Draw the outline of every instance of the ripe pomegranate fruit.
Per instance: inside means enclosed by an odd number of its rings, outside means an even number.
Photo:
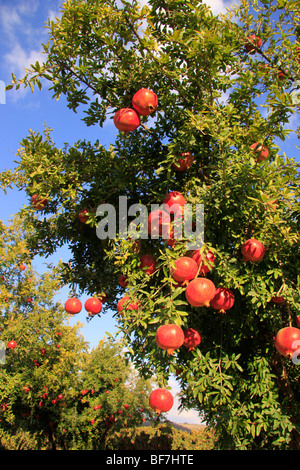
[[[151,212],[150,213],[148,217],[148,233],[152,236],[162,236],[163,234],[167,234],[168,229],[170,225],[170,214],[163,210],[159,209],[158,209]]]
[[[36,194],[34,194],[31,198],[31,205],[32,205],[38,210],[44,210],[48,203],[48,200],[45,198],[43,198]]]
[[[269,156],[269,152],[267,148],[259,143],[258,141],[250,146],[250,148],[255,155],[258,155],[257,161],[265,161],[268,157]]]
[[[156,268],[156,259],[150,254],[146,254],[142,256],[140,260],[141,262],[139,268],[140,266],[140,269],[144,270],[146,274],[152,274],[155,272]]]
[[[136,301],[131,301],[130,297],[128,295],[125,295],[118,301],[117,306],[117,312],[123,315],[123,310],[124,308],[127,310],[138,310],[140,306],[140,303]]]
[[[195,278],[197,274],[198,270],[198,266],[195,260],[189,257],[185,256],[184,256],[176,260],[175,259],[175,264],[176,268],[172,270],[171,274],[174,280],[181,283],[185,281],[190,281],[190,280]]]
[[[85,224],[86,223],[88,219],[88,215],[89,213],[88,209],[84,209],[80,210],[80,211],[78,215],[78,220],[79,218],[80,222]]]
[[[151,90],[144,88],[142,88],[135,93],[132,99],[132,105],[136,112],[140,114],[140,115],[147,116],[154,112],[156,109],[158,105],[158,98],[156,94]]]
[[[88,299],[87,299],[85,303],[85,308],[87,311],[89,316],[95,315],[100,313],[102,309],[102,304],[98,297],[92,297]]]
[[[118,130],[122,131],[126,133],[127,133],[134,130],[138,128],[140,124],[140,119],[137,113],[134,109],[130,108],[121,108],[115,113],[114,118],[114,123]]]
[[[242,246],[241,251],[245,261],[249,261],[249,260],[254,262],[256,261],[260,261],[263,257],[265,253],[265,248],[263,244],[259,241],[255,239],[248,239]]]
[[[185,330],[184,331],[184,345],[189,351],[193,350],[201,343],[201,339],[202,339],[200,334],[199,331],[193,328],[189,328]]]
[[[215,262],[215,257],[213,253],[212,253],[210,249],[206,255],[204,253],[200,253],[200,249],[198,250],[194,250],[190,255],[191,258],[195,260],[198,265],[199,266],[200,266],[199,274],[204,274],[209,272],[213,269]]]
[[[300,349],[300,329],[293,327],[284,327],[278,331],[274,339],[274,343],[277,350],[280,354],[286,357],[291,358],[293,354]]]
[[[209,306],[211,301],[215,295],[216,288],[212,281],[208,279],[204,278],[196,278],[189,282],[186,288],[185,295],[187,300],[189,304],[196,307]]]
[[[286,301],[284,297],[280,296],[274,296],[271,298],[271,302],[272,301],[277,304],[281,304],[279,305],[285,304]]]
[[[164,388],[159,388],[152,391],[149,398],[149,404],[152,409],[159,415],[161,412],[165,412],[169,411],[172,407],[174,403],[174,400],[172,395],[171,392]]]
[[[9,342],[8,341],[7,348],[11,349],[15,349],[13,348],[17,347],[17,345],[16,341],[13,340]]]
[[[186,201],[184,197],[181,193],[177,191],[173,191],[173,192],[168,193],[164,198],[162,202],[166,205],[164,207],[170,214],[174,214],[181,210],[182,210],[182,206],[186,205]]]
[[[252,53],[255,52],[255,46],[259,48],[261,47],[262,43],[262,42],[261,38],[260,38],[254,34],[252,34],[246,39],[248,39],[246,42],[245,47],[247,51]]]
[[[157,331],[155,339],[156,343],[161,349],[166,350],[168,355],[172,355],[176,349],[181,347],[184,342],[184,335],[183,331],[179,325],[173,324],[166,324],[160,326]]]
[[[82,308],[82,304],[80,300],[76,298],[73,297],[73,298],[68,299],[65,304],[65,308],[66,312],[72,314],[70,315],[77,314],[81,311]]]
[[[189,169],[191,166],[193,162],[193,155],[189,152],[184,152],[182,153],[181,154],[181,158],[178,159],[176,163],[172,163],[172,167],[177,171],[179,171],[181,172]]]
[[[229,289],[225,288],[217,288],[215,294],[215,295],[211,301],[210,304],[214,309],[219,311],[221,313],[225,313],[225,311],[231,308],[234,304],[235,299],[234,295]]]
[[[119,277],[119,281],[118,281],[120,286],[123,287],[127,287],[128,285],[128,277],[126,275],[122,275]]]

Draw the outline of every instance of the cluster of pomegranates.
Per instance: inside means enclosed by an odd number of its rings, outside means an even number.
[[[89,316],[93,316],[98,314],[101,312],[102,308],[102,303],[99,297],[92,297],[88,299],[85,302],[84,306]],[[82,309],[82,303],[79,298],[74,297],[70,297],[65,303],[65,308],[66,312],[72,315],[80,313]]]
[[[136,129],[140,126],[141,122],[140,120],[140,116],[148,116],[156,110],[158,103],[158,99],[156,94],[151,90],[144,88],[142,88],[136,92],[132,98],[132,107],[122,108],[117,111],[114,116],[114,123],[117,128],[121,131],[127,133]]]

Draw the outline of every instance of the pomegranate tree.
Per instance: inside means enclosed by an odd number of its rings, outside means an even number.
[[[168,355],[172,355],[176,349],[180,348],[184,342],[184,335],[183,331],[179,325],[173,324],[166,324],[160,326],[157,331],[155,339],[156,343],[161,349],[166,350]]]
[[[170,391],[164,388],[159,388],[152,391],[149,397],[149,404],[152,409],[159,415],[162,412],[166,412],[170,410],[173,406],[174,402],[174,399]]]
[[[300,329],[293,327],[284,327],[278,331],[274,339],[274,343],[276,348],[279,353],[285,357],[290,358],[296,351],[300,351]]]

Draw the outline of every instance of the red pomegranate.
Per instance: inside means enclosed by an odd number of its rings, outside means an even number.
[[[187,300],[189,304],[196,307],[200,307],[204,306],[208,307],[215,294],[216,289],[215,286],[211,280],[204,278],[196,278],[189,282],[186,288],[185,294]]]
[[[184,331],[184,345],[189,351],[193,350],[201,343],[201,339],[202,339],[200,334],[199,331],[193,328],[189,328],[185,330]]]
[[[140,115],[147,116],[154,112],[156,109],[158,105],[158,98],[156,94],[151,90],[144,88],[142,88],[135,93],[132,99],[132,105],[136,112],[140,114]]]
[[[213,269],[215,262],[215,257],[213,253],[212,253],[210,249],[206,255],[204,253],[200,253],[200,249],[198,250],[194,250],[190,255],[191,258],[195,260],[199,267],[200,266],[199,274],[204,274],[209,272]]]
[[[85,303],[85,308],[87,311],[89,316],[95,315],[100,313],[102,309],[102,304],[98,297],[92,297],[88,299],[87,299]]]
[[[80,300],[76,298],[73,297],[73,298],[68,299],[65,304],[65,308],[66,312],[72,314],[70,315],[77,314],[81,311],[82,308],[82,304]]]
[[[84,209],[80,210],[80,211],[78,215],[78,220],[79,218],[80,222],[85,224],[86,223],[88,219],[88,215],[89,213],[88,209]]]
[[[158,209],[151,212],[150,213],[148,217],[148,233],[152,236],[158,236],[156,235],[162,236],[163,234],[167,234],[170,224],[170,214],[163,210],[159,209]]]
[[[181,347],[184,341],[184,335],[183,331],[179,325],[173,324],[168,324],[162,325],[157,330],[155,339],[156,343],[161,349],[166,350],[168,355],[172,355],[176,349]]]
[[[231,308],[234,304],[235,299],[234,295],[229,289],[225,288],[217,288],[215,294],[215,295],[211,301],[210,304],[215,310],[217,310],[222,313],[225,313],[225,311]]]
[[[36,194],[34,194],[31,198],[31,205],[32,205],[38,210],[44,210],[48,203],[48,200],[45,198],[43,198]]]
[[[16,341],[13,340],[9,342],[8,341],[7,348],[11,349],[15,349],[13,348],[17,347],[17,345]]]
[[[261,47],[262,43],[262,42],[261,38],[260,38],[254,34],[251,34],[248,38],[247,43],[246,41],[245,47],[248,52],[254,52],[255,50],[255,46],[259,48]]]
[[[138,128],[140,124],[140,119],[137,113],[134,109],[130,108],[121,108],[115,113],[114,118],[114,123],[118,130],[122,131],[126,133],[127,133],[134,130]]]
[[[197,274],[198,270],[198,266],[196,262],[196,261],[189,257],[185,256],[184,256],[176,260],[175,261],[175,265],[176,267],[172,272],[171,274],[174,280],[181,283],[185,281],[190,281],[190,280],[195,278]]]
[[[250,148],[255,155],[258,155],[257,161],[263,161],[267,159],[269,155],[269,152],[267,148],[262,145],[258,142],[256,142],[250,146]]]
[[[184,197],[181,193],[177,191],[173,191],[173,192],[168,193],[164,198],[162,202],[165,204],[165,208],[170,214],[174,214],[181,210],[182,210],[182,206],[186,205],[186,201]]]
[[[299,314],[296,318],[296,323],[299,328],[300,328],[300,316]]]
[[[118,301],[117,306],[117,312],[123,315],[123,310],[125,307],[125,310],[138,310],[140,306],[140,303],[137,301],[131,301],[130,297],[128,295],[125,295]]]
[[[152,274],[155,272],[156,268],[156,259],[150,254],[146,254],[142,256],[140,260],[141,262],[139,267],[144,270],[146,274]]]
[[[172,163],[172,167],[177,171],[179,171],[181,172],[189,169],[191,166],[193,162],[193,155],[189,152],[183,152],[181,155],[181,156],[176,163]]]
[[[285,304],[286,301],[284,297],[280,296],[274,296],[271,298],[271,302],[272,301],[277,304],[281,304],[279,305]]]
[[[293,327],[284,327],[278,331],[274,339],[274,343],[277,350],[280,354],[286,357],[291,358],[293,354],[300,349],[300,329]]]
[[[126,287],[128,286],[128,277],[126,275],[122,275],[119,277],[119,281],[118,281],[120,286],[125,288]]]
[[[174,400],[172,394],[167,389],[163,388],[159,388],[152,391],[149,398],[149,404],[152,409],[159,415],[161,412],[165,412],[169,411],[172,407],[174,403]]]
[[[263,257],[265,253],[265,248],[263,244],[259,241],[255,239],[248,239],[242,246],[241,251],[245,261],[251,261],[255,262],[256,261],[260,261]]]

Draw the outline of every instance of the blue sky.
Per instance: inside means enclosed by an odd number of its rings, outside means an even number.
[[[87,127],[80,119],[80,112],[76,114],[67,108],[66,101],[62,95],[58,102],[52,99],[52,94],[45,88],[41,93],[37,88],[33,95],[28,87],[26,90],[10,91],[6,94],[4,103],[0,96],[0,171],[15,167],[16,152],[20,145],[20,141],[29,134],[29,129],[42,133],[44,129],[44,124],[53,129],[52,137],[57,147],[62,148],[66,142],[70,144],[80,139],[85,139],[93,142],[98,139],[104,145],[109,145],[115,139],[116,131],[112,121],[108,122],[103,129],[97,126]],[[54,19],[59,13],[61,0],[0,0],[0,80],[7,85],[11,83],[11,72],[19,78],[24,77],[24,69],[37,60],[43,60],[41,43],[46,43],[48,34],[45,24],[48,18]],[[93,348],[104,335],[106,331],[113,333],[117,330],[111,312],[100,318],[96,318],[88,324],[85,320],[85,313],[83,312],[71,320],[70,324],[78,320],[83,323],[82,333]],[[8,219],[27,203],[23,193],[13,189],[5,196],[1,191],[0,196],[0,219],[7,223]],[[177,415],[176,405],[167,417],[178,422],[199,422],[196,414],[192,411]],[[281,151],[299,161],[299,150],[295,149],[296,139],[292,138],[284,142],[275,142],[280,145]],[[211,0],[206,3],[210,4],[214,13],[224,12],[229,2],[221,0]],[[36,259],[33,268],[40,272],[46,269],[43,260]],[[50,259],[54,261],[59,258],[68,259],[68,252],[63,248],[57,255]],[[61,294],[62,301],[69,292],[64,290]],[[296,119],[292,120],[291,126],[296,129]],[[173,379],[172,385],[176,386]]]

